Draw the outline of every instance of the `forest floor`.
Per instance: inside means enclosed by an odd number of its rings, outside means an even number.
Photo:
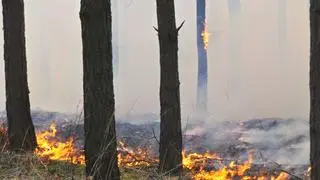
[[[45,162],[41,161],[38,157],[33,154],[25,154],[23,155],[19,154],[15,154],[7,152],[0,153],[0,179],[7,180],[18,179],[29,180],[33,179],[45,180],[49,179],[54,180],[85,180],[84,167],[83,165],[77,165],[61,161],[50,161],[50,163]],[[127,170],[121,169],[121,179],[124,180],[143,179],[141,173],[139,174],[138,170]]]
[[[18,154],[7,152],[2,152],[0,155],[0,179],[5,180],[49,180],[86,180],[85,173],[85,169],[84,165],[79,165],[73,164],[63,161],[55,161],[45,162],[35,155],[31,153],[27,154]],[[121,180],[137,180],[158,179],[169,180],[169,178],[162,178],[154,173],[156,168],[145,170],[137,168],[120,168],[121,172]],[[170,180],[173,180],[177,178],[170,178]]]
[[[308,153],[309,149],[308,128],[308,121],[289,119],[268,118],[270,119],[253,119],[241,122],[235,121],[229,121],[209,123],[205,126],[198,123],[194,124],[188,123],[187,127],[183,128],[184,149],[187,154],[199,153],[202,156],[198,160],[205,160],[204,169],[209,172],[218,167],[212,162],[217,162],[221,159],[228,164],[230,160],[236,160],[242,162],[248,159],[250,154],[254,160],[249,172],[265,170],[268,172],[279,174],[278,170],[284,170],[284,174],[291,174],[289,179],[302,179],[308,167]],[[158,121],[134,124],[127,122],[122,122],[119,120],[116,127],[119,144],[119,152],[128,157],[136,161],[146,162],[153,162],[147,167],[132,167],[129,160],[128,166],[124,165],[120,165],[121,175],[121,180],[148,179],[168,179],[157,174],[155,166],[158,163],[153,161],[158,157],[158,143],[160,131],[160,126]],[[2,130],[0,125],[0,179],[50,179],[54,180],[67,179],[72,179],[79,180],[86,179],[84,173],[84,166],[73,164],[63,161],[45,160],[37,154],[15,154],[6,151],[2,143],[7,144],[6,138],[1,138],[1,133],[6,134],[4,126]],[[83,150],[83,125],[80,118],[57,113],[34,111],[32,116],[37,132],[37,138],[41,139],[43,132],[50,132],[52,137],[48,138],[44,146],[48,141],[54,148],[56,143],[68,144],[72,136],[75,140],[73,148],[80,152]],[[49,130],[53,122],[55,119],[56,129],[56,134]],[[5,113],[0,112],[0,120],[6,122]],[[210,157],[211,153],[207,158],[206,152],[215,153],[212,155],[218,155],[218,159]],[[194,163],[195,167],[200,166],[195,158]],[[77,123],[72,119],[80,119]],[[186,176],[182,179],[191,179]],[[252,151],[254,149],[254,153],[247,153]]]
[[[17,154],[6,152],[2,152],[0,155],[0,179],[7,180],[17,179],[22,180],[62,180],[86,180],[84,172],[84,165],[77,165],[69,163],[62,161],[52,161],[44,162],[40,158],[33,154]],[[121,180],[178,180],[178,177],[166,177],[160,176],[156,173],[155,168],[150,167],[141,169],[137,168],[120,168],[121,172]],[[288,176],[284,178],[275,178],[278,180],[301,180],[303,179]],[[186,175],[181,180],[191,180],[190,176]],[[237,180],[243,179],[241,178],[234,178]],[[267,178],[266,180],[271,178]]]
[[[84,166],[75,165],[68,163],[60,161],[53,161],[49,163],[45,163],[41,161],[38,157],[33,154],[17,154],[6,152],[2,152],[0,155],[0,179],[27,179],[25,180],[32,179],[51,179],[55,180],[62,179],[85,179],[83,174]]]

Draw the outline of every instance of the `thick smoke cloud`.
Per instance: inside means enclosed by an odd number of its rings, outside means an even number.
[[[308,1],[288,1],[287,10],[287,59],[279,59],[277,52],[277,0],[242,0],[242,13],[240,26],[237,30],[240,35],[239,42],[240,46],[238,58],[229,60],[228,43],[228,37],[229,27],[227,1],[223,0],[208,1],[207,14],[209,30],[211,34],[208,50],[209,72],[209,110],[212,115],[210,121],[230,119],[246,119],[256,117],[282,117],[307,118],[309,106],[308,77],[309,39]],[[82,98],[82,64],[80,22],[78,13],[80,6],[79,0],[25,0],[26,22],[28,69],[32,108],[39,107],[48,110],[67,112],[75,112]],[[120,63],[120,76],[115,80],[116,86],[116,100],[117,114],[121,116],[130,113],[134,114],[159,113],[159,60],[157,35],[152,26],[156,25],[156,12],[155,1],[145,0],[120,0],[118,4]],[[187,20],[179,35],[179,60],[181,83],[182,112],[184,117],[191,115],[195,110],[196,81],[197,61],[196,51],[195,0],[176,0],[176,9],[177,23]],[[0,88],[0,108],[4,109],[5,101],[4,88]],[[4,66],[1,60],[0,67],[0,83],[4,85]],[[232,89],[229,82],[236,82],[241,85],[236,89]],[[0,44],[4,40],[0,35]],[[0,48],[1,55],[4,49]],[[230,77],[236,77],[231,81]]]

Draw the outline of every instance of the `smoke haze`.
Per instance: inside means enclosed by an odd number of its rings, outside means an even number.
[[[287,1],[287,37],[286,58],[280,58],[278,54],[278,43],[277,0],[250,0],[242,1],[241,20],[237,29],[239,45],[238,54],[232,60],[228,49],[229,25],[227,1],[223,0],[208,1],[207,8],[207,19],[210,36],[208,51],[209,105],[212,120],[234,119],[239,120],[257,117],[307,118],[309,109],[308,71],[309,47],[309,34],[308,1],[294,0]],[[82,51],[80,21],[78,13],[80,8],[80,0],[25,0],[28,69],[31,103],[33,109],[38,108],[55,111],[66,112],[75,112],[82,98]],[[116,106],[118,115],[124,115],[129,112],[135,114],[159,113],[159,61],[158,36],[151,26],[157,26],[155,1],[145,0],[120,0],[118,4],[118,14],[114,14],[119,21],[118,34],[119,34],[120,68],[119,75],[116,79]],[[181,93],[182,113],[185,118],[195,111],[197,64],[195,0],[176,0],[176,16],[178,26],[183,20],[187,20],[179,35],[179,62],[181,85]],[[5,89],[0,88],[0,109],[5,109]],[[1,60],[0,67],[0,83],[4,86],[4,64]],[[232,86],[235,81],[238,86]],[[1,55],[4,48],[0,48]],[[3,44],[3,35],[0,40]]]

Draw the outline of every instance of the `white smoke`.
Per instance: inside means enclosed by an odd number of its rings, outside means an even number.
[[[287,1],[287,49],[286,59],[280,59],[277,53],[277,0],[250,0],[242,1],[241,27],[239,27],[239,54],[236,59],[229,60],[228,43],[229,22],[228,17],[227,1],[223,0],[208,1],[207,12],[207,19],[210,36],[208,51],[209,86],[209,112],[211,116],[205,121],[207,127],[215,127],[218,122],[228,120],[244,120],[253,118],[274,117],[284,118],[307,119],[309,107],[308,72],[309,40],[308,1]],[[32,109],[39,107],[43,109],[62,112],[75,112],[82,98],[82,57],[80,19],[78,14],[81,3],[77,0],[25,0],[28,70]],[[118,4],[119,21],[120,73],[116,80],[116,101],[117,115],[124,116],[128,114],[159,114],[159,54],[157,34],[152,27],[157,25],[155,1],[146,0],[120,0]],[[183,20],[187,20],[179,35],[179,65],[181,84],[181,101],[183,120],[194,113],[195,107],[197,63],[196,38],[195,0],[175,0],[176,6],[177,25]],[[305,134],[308,126],[295,120],[295,123],[266,132],[262,131],[251,130],[242,138],[253,144],[266,143],[271,146],[278,146],[281,142],[291,138],[298,134]],[[295,154],[295,159],[299,162],[307,161],[308,141],[295,145],[301,148],[301,154]],[[235,74],[237,84],[241,84],[240,88],[233,89],[228,85],[230,70]],[[4,86],[4,62],[0,61],[0,83]],[[0,87],[0,108],[4,109],[5,102],[4,89]],[[0,45],[4,40],[0,35]],[[202,129],[195,129],[197,134]],[[285,156],[278,155],[278,159]],[[0,15],[0,24],[3,16]],[[0,48],[1,55],[4,49]]]

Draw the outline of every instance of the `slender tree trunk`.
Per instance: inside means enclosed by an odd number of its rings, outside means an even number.
[[[205,48],[205,44],[203,38],[203,32],[205,31],[206,21],[206,0],[197,0],[197,5],[196,3],[197,9],[196,13],[197,15],[197,38],[198,60],[198,74],[197,95],[197,109],[198,113],[202,114],[206,114],[207,112],[207,90],[208,78],[207,57],[207,51]]]
[[[310,0],[310,31],[311,29],[310,36],[311,34],[310,41],[310,80],[309,84],[310,90],[310,123],[310,152],[311,174],[311,180],[320,180],[320,42],[320,0]]]
[[[177,175],[181,173],[182,169],[182,140],[181,123],[180,100],[180,94],[179,85],[180,87],[178,68],[178,31],[176,27],[175,16],[174,0],[157,0],[158,38],[159,36],[160,58],[160,74],[161,72],[160,87],[161,126],[160,139],[160,172],[166,172],[170,171],[170,174]]]
[[[25,36],[24,8],[24,4],[22,0],[2,0],[3,12],[4,45],[5,74],[6,90],[6,105],[8,124],[9,145],[12,150],[34,150],[37,145],[35,134],[34,126],[31,119],[30,110],[29,93],[27,77],[27,64],[26,59]]]
[[[111,7],[110,0],[81,0],[81,6],[80,15],[82,30],[83,56],[83,80],[84,102],[84,113],[85,147],[86,169],[86,174],[98,180],[102,179],[115,180],[120,179],[120,173],[118,168],[116,135],[115,126],[115,118],[114,114],[115,108],[114,90],[113,83],[112,48],[112,32]]]

